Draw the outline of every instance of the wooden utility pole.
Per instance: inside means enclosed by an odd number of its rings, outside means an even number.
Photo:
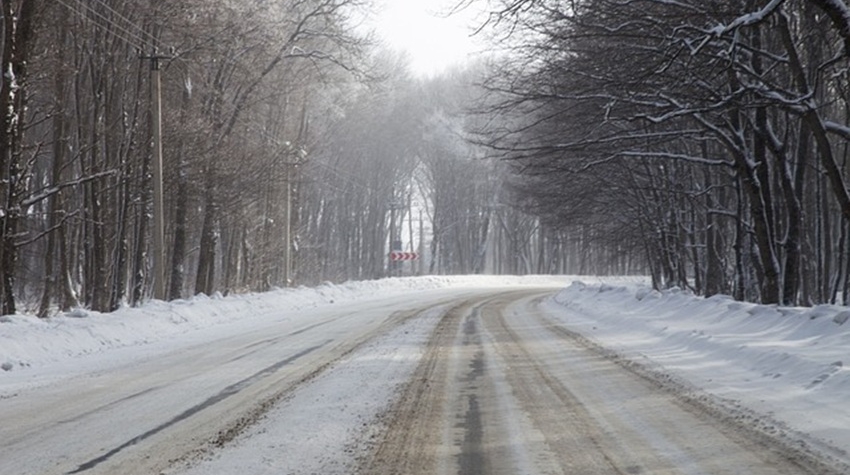
[[[393,195],[389,204],[390,212],[390,251],[388,255],[388,272],[389,276],[394,277],[398,274],[399,263],[393,258],[393,253],[402,251],[401,241],[396,224],[396,211],[403,209],[404,204]]]
[[[165,235],[164,212],[162,138],[162,128],[161,79],[160,60],[169,58],[158,54],[156,50],[149,56],[141,56],[151,61],[151,82],[153,155],[152,159],[153,181],[153,281],[153,298],[162,300],[166,299],[165,284]]]
[[[418,275],[424,275],[425,273],[424,263],[425,259],[425,244],[424,223],[423,218],[422,209],[419,209],[419,246],[418,251],[419,255],[418,260]]]
[[[285,244],[284,257],[285,261],[284,268],[284,284],[287,288],[291,286],[292,275],[291,275],[293,267],[291,263],[292,257],[292,238],[291,234],[292,230],[291,221],[292,207],[291,203],[292,195],[292,177],[291,168],[293,165],[287,160],[285,164],[286,170],[286,195],[285,218]]]

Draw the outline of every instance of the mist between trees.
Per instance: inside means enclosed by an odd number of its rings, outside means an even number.
[[[152,296],[153,208],[150,61],[140,57],[161,54],[167,299],[415,273],[648,273],[657,287],[682,286],[707,295],[723,293],[767,303],[840,302],[848,294],[850,198],[847,191],[848,85],[843,3],[810,1],[491,1],[492,16],[482,29],[499,46],[491,58],[426,80],[410,77],[404,58],[377,45],[356,26],[361,0],[90,0],[12,0],[3,3],[2,149],[0,159],[0,315],[19,311],[46,316],[78,305],[105,312]],[[416,265],[395,265],[388,258],[392,239],[422,256]]]

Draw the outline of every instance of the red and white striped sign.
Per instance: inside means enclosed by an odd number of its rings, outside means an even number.
[[[419,254],[412,252],[404,252],[394,251],[390,253],[390,260],[395,261],[402,261],[419,260]]]

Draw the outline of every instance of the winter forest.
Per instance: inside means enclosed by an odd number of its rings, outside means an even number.
[[[457,10],[485,2],[488,13],[471,33],[486,38],[491,51],[443,74],[425,78],[412,75],[403,56],[379,43],[361,26],[368,0],[3,0],[0,85],[0,315],[24,312],[44,317],[78,306],[105,312],[153,298],[172,300],[202,294],[262,291],[277,287],[416,274],[648,274],[656,288],[678,286],[702,295],[728,294],[739,300],[790,305],[850,302],[850,12],[842,0],[458,0]],[[390,259],[390,251],[416,252],[420,260],[401,263]],[[157,281],[155,260],[159,252],[162,277]]]

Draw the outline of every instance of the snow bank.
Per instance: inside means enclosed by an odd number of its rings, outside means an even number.
[[[850,310],[846,307],[822,305],[811,308],[790,308],[737,302],[727,296],[700,298],[680,289],[658,292],[641,285],[613,286],[604,284],[596,285],[575,282],[555,296],[548,305],[565,325],[634,360],[642,361],[681,378],[722,398],[737,402],[758,413],[772,416],[793,431],[805,433],[833,447],[850,447],[850,407],[846,403],[850,387]]]

